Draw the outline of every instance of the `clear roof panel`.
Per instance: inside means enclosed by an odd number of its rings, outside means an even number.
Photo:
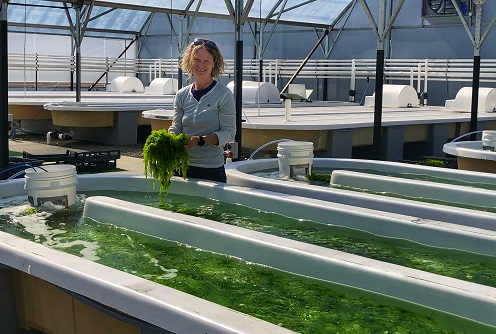
[[[272,15],[271,19],[276,19],[280,11],[284,10],[279,19],[285,22],[293,22],[307,25],[311,24],[322,25],[329,25],[333,23],[350,4],[352,0],[317,0],[313,1],[303,0],[288,0],[284,8],[283,7],[284,1],[277,7]],[[250,12],[250,18],[264,18],[271,12],[273,8],[278,2],[278,0],[255,0]]]
[[[104,15],[97,19],[93,20],[88,23],[88,28],[108,30],[139,32],[142,28],[150,13],[145,11],[139,11],[127,9],[117,9]],[[109,10],[109,8],[101,7],[94,7],[91,16],[94,17]]]
[[[354,0],[288,0],[280,19],[281,21],[296,24],[326,26],[332,24]],[[188,9],[189,0],[102,0],[97,3],[107,6],[127,6],[139,7],[164,12],[171,8],[174,12],[186,10],[190,12],[194,12],[198,5],[199,0],[194,0]],[[249,14],[250,20],[264,18],[271,12],[278,2],[280,2],[271,19],[276,19],[278,13],[282,8],[284,1],[274,0],[255,0]],[[199,9],[200,15],[228,15],[228,11],[223,0],[203,0]],[[233,7],[235,6],[235,0],[230,0]],[[244,4],[248,1],[244,0]]]
[[[13,23],[31,25],[44,25],[63,26],[67,26],[68,22],[66,16],[62,3],[32,0],[11,0],[9,3],[7,15],[7,19],[9,23]]]
[[[11,0],[9,4],[7,18],[9,23],[28,27],[32,30],[36,26],[45,28],[56,27],[61,27],[68,29],[70,25],[66,15],[66,12],[61,2],[57,2],[34,0]],[[102,13],[108,12],[110,8],[94,6],[91,13],[87,28],[87,32],[90,36],[92,31],[98,30],[100,35],[105,35],[105,31],[112,35],[112,32],[123,35],[132,34],[139,32],[150,14],[150,12],[118,8],[99,17]],[[75,10],[69,7],[69,11],[73,24],[75,21]]]
[[[131,6],[141,6],[144,8],[154,8],[171,9],[171,5],[173,9],[184,9],[189,2],[188,0],[128,0],[105,0],[103,1],[99,1],[99,4],[106,6],[115,7],[120,5]]]
[[[89,21],[86,33],[90,35],[100,34],[98,35],[120,34],[124,35],[135,34],[141,30],[151,12],[156,12],[192,15],[196,10],[200,0],[97,0],[98,6],[94,6],[91,15],[95,19]],[[248,20],[264,20],[271,13],[269,20],[276,20],[280,12],[279,23],[320,27],[327,27],[335,22],[354,0],[289,0],[285,1],[277,0],[254,0],[248,16]],[[62,1],[26,0],[10,0],[8,8],[8,22],[14,25],[28,27],[32,30],[36,27],[48,29],[62,28],[68,29],[69,25]],[[199,10],[199,15],[229,18],[225,2],[221,0],[202,0]],[[69,12],[74,21],[75,10],[70,7]],[[233,7],[235,6],[235,0],[230,0]],[[242,2],[245,6],[247,0]]]

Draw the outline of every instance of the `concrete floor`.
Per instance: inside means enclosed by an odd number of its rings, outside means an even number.
[[[9,139],[9,150],[12,151],[21,152],[25,151],[36,155],[59,154],[65,154],[68,148],[58,146],[35,143],[21,140],[13,140]],[[135,158],[121,155],[121,156],[117,161],[117,170],[109,172],[107,173],[127,174],[144,175],[144,165],[143,160],[139,158]]]

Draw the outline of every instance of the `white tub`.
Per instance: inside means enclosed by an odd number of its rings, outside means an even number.
[[[459,169],[487,173],[496,173],[496,152],[488,150],[483,150],[483,141],[463,141],[459,142],[451,142],[443,145],[443,150],[444,152],[451,155],[456,156]]]

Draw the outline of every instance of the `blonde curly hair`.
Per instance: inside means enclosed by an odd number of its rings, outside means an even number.
[[[194,55],[198,49],[202,48],[208,51],[212,56],[214,61],[214,65],[211,74],[212,78],[216,78],[220,76],[224,71],[225,65],[224,59],[219,49],[215,43],[210,40],[205,39],[201,38],[197,38],[192,42],[187,47],[180,62],[180,66],[183,71],[187,72],[190,77],[193,75],[192,62]],[[195,45],[195,41],[199,41],[202,44]]]

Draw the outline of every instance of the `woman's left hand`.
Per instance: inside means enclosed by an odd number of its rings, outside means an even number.
[[[193,147],[198,146],[198,141],[199,143],[200,137],[198,136],[191,136],[189,141],[184,146],[187,150]]]

